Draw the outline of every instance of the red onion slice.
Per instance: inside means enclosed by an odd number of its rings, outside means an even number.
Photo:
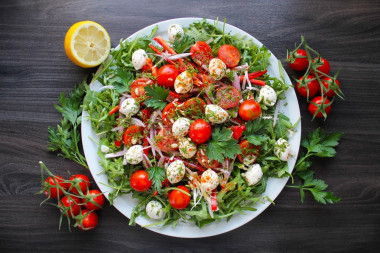
[[[240,83],[240,79],[236,72],[234,72],[233,77],[234,75],[234,80],[232,84],[232,85],[240,91],[241,91]]]
[[[108,86],[104,86],[98,89],[100,90],[97,91],[102,91],[106,89],[112,89],[116,88],[112,85],[106,85]]]
[[[131,118],[131,119],[133,123],[134,124],[138,126],[145,127],[145,124],[139,119],[135,118]]]
[[[123,156],[127,153],[127,151],[129,150],[125,149],[124,150],[116,152],[117,153],[110,153],[105,155],[105,158],[113,158]]]

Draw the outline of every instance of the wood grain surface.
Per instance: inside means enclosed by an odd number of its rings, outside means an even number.
[[[44,252],[48,251],[71,252],[283,252],[301,251],[308,252],[378,252],[380,245],[380,87],[380,1],[305,1],[299,0],[287,1],[167,1],[97,1],[93,0],[71,1],[23,1],[1,0],[0,5],[0,252]],[[53,172],[65,175],[79,173],[90,175],[89,171],[72,162],[47,151],[47,127],[59,124],[60,114],[53,109],[59,93],[70,91],[74,85],[91,74],[95,69],[82,69],[72,64],[65,55],[63,42],[66,31],[73,23],[83,20],[93,20],[103,25],[110,34],[112,46],[116,46],[119,40],[153,23],[177,17],[188,17],[227,18],[227,22],[248,32],[265,44],[278,58],[285,58],[287,47],[291,47],[304,35],[312,47],[319,50],[330,62],[334,72],[340,71],[340,81],[347,100],[337,100],[327,121],[311,121],[304,99],[299,98],[302,119],[303,135],[320,126],[329,132],[344,131],[344,135],[335,158],[314,160],[317,177],[324,179],[330,185],[329,189],[343,200],[333,205],[316,204],[309,195],[303,205],[299,202],[299,194],[295,189],[285,188],[273,205],[251,222],[231,232],[214,237],[199,239],[186,239],[167,237],[139,227],[128,226],[128,219],[107,203],[100,213],[99,226],[92,232],[83,232],[76,229],[69,233],[65,222],[58,231],[59,212],[56,208],[47,205],[39,206],[44,196],[35,194],[40,188],[40,169],[37,161],[43,160]],[[289,75],[297,77],[297,73],[286,67]]]

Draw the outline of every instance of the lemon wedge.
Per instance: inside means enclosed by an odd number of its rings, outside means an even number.
[[[104,27],[97,23],[92,21],[81,21],[71,26],[67,32],[65,38],[64,46],[66,54],[71,61],[77,65],[81,67],[88,68],[94,67],[99,65],[108,57],[110,50],[111,43],[110,42],[110,38],[107,32]]]

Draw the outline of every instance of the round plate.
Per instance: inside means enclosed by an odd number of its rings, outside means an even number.
[[[149,230],[169,236],[187,238],[196,238],[212,236],[224,233],[240,227],[255,218],[269,206],[270,202],[266,201],[265,203],[258,203],[254,206],[258,211],[247,211],[245,215],[239,214],[235,214],[228,222],[224,220],[205,225],[203,228],[198,228],[195,224],[179,222],[175,229],[170,226],[162,227],[147,227]],[[92,129],[90,121],[87,119],[88,113],[83,110],[82,123],[82,142],[86,159],[93,177],[98,186],[107,198],[112,189],[104,185],[108,182],[106,175],[102,173],[103,169],[99,163],[100,159],[97,154],[98,146],[92,139],[99,140],[99,138]],[[202,20],[199,18],[181,18],[164,21],[154,24],[143,29],[130,36],[128,39],[133,39],[137,34],[144,35],[149,35],[152,29],[157,25],[159,29],[156,35],[160,35],[167,40],[167,30],[170,25],[174,24],[178,24],[186,27],[195,21]],[[296,122],[300,117],[300,113],[297,98],[293,88],[289,88],[285,93],[286,99],[281,101],[280,111],[290,118],[292,123]],[[286,184],[288,177],[278,179],[269,177],[266,190],[263,194],[274,201]],[[114,199],[114,207],[118,209],[124,215],[129,218],[133,209],[137,203],[137,200],[132,199],[131,195],[129,194]],[[291,151],[293,155],[288,161],[289,169],[289,174],[293,170],[299,150],[301,134],[301,124],[299,123],[295,130],[295,134],[290,138]],[[263,44],[252,36],[236,27],[226,24],[225,29],[226,33],[246,35],[246,37],[252,39],[259,47]],[[268,75],[280,78],[278,60],[272,53],[269,59],[271,65],[268,69]],[[155,221],[141,217],[137,217],[136,223],[143,226],[154,223]],[[97,80],[90,84],[91,89],[96,90],[102,86]],[[285,79],[286,83],[291,84],[289,77],[284,70]],[[223,23],[219,22],[218,26],[222,29]],[[213,24],[214,20],[206,20]]]

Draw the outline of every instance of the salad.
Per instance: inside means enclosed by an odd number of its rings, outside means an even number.
[[[254,203],[272,200],[261,194],[265,191],[267,178],[289,176],[287,161],[292,154],[288,139],[293,134],[296,124],[278,110],[278,104],[285,98],[283,93],[290,87],[285,83],[282,72],[280,79],[268,74],[270,52],[263,46],[258,46],[243,36],[226,33],[215,25],[202,20],[184,27],[174,24],[167,29],[169,42],[156,35],[157,27],[148,36],[137,36],[132,40],[121,41],[119,48],[111,50],[111,56],[95,78],[104,85],[98,91],[88,90],[84,102],[84,110],[88,112],[92,127],[100,137],[98,154],[101,159],[101,164],[108,179],[105,183],[114,190],[108,194],[110,202],[121,195],[130,193],[139,201],[131,215],[130,224],[134,226],[137,216],[143,216],[156,221],[152,225],[175,225],[180,221],[191,222],[200,227],[220,219],[230,219],[234,214],[246,211],[255,211]],[[284,70],[279,62],[279,70]]]

